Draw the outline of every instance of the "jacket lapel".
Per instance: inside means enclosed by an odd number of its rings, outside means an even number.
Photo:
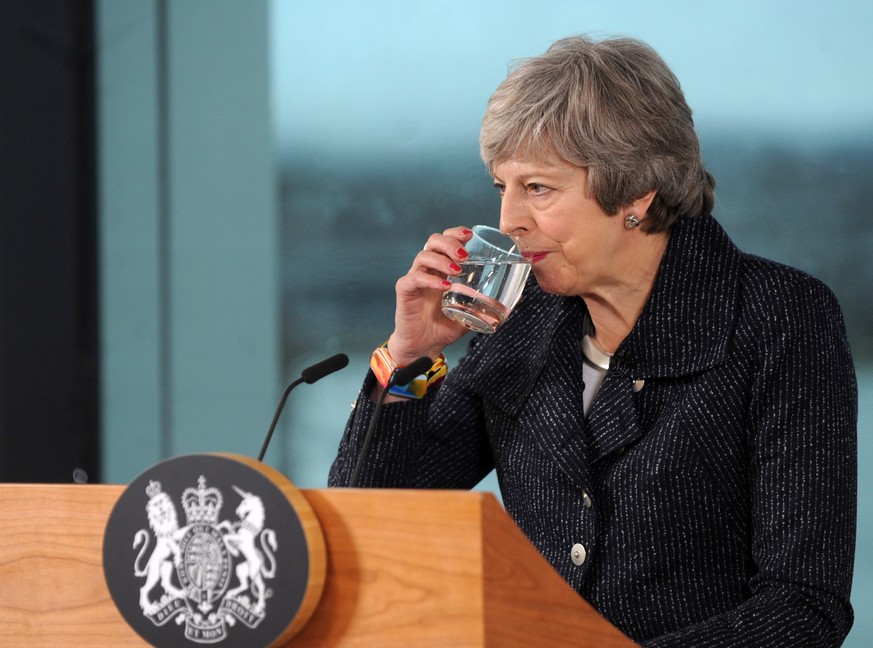
[[[739,254],[717,222],[708,214],[689,221],[680,222],[675,226],[651,294],[637,323],[616,351],[587,421],[591,446],[590,458],[592,462],[634,442],[643,434],[633,395],[634,380],[652,380],[693,375],[714,367],[723,361],[736,318]]]
[[[632,391],[633,381],[693,375],[716,365],[723,360],[736,317],[736,295],[738,288],[739,253],[711,215],[676,225],[651,296],[634,328],[618,348],[586,422],[583,412],[583,383],[581,345],[586,308],[582,299],[549,296],[534,285],[527,286],[522,304],[497,334],[478,338],[476,344],[498,347],[480,355],[479,377],[483,394],[507,415],[520,419],[518,433],[534,440],[577,485],[590,488],[589,465],[638,439],[644,432],[639,422]]]
[[[633,378],[625,366],[612,364],[606,375],[591,409],[587,422],[588,439],[590,448],[589,457],[592,463],[619,449],[632,443],[642,434],[636,411],[632,393]]]
[[[527,285],[524,302],[496,335],[481,339],[479,343],[498,346],[482,354],[483,358],[502,357],[500,372],[483,365],[478,369],[483,383],[479,387],[492,403],[507,415],[517,420],[517,435],[534,441],[579,487],[590,488],[584,427],[581,343],[586,308],[582,299],[556,297],[543,293],[537,285]]]

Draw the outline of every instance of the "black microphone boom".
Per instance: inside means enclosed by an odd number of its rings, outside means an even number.
[[[390,384],[392,385],[405,386],[418,376],[424,374],[430,369],[433,364],[432,360],[426,356],[422,356],[410,364],[397,369]]]
[[[330,357],[305,369],[301,373],[301,377],[304,382],[311,384],[324,377],[347,366],[349,362],[349,357],[345,354],[341,353]]]
[[[391,387],[395,385],[402,386],[406,385],[418,376],[427,372],[433,364],[433,360],[424,355],[408,365],[395,369],[390,378],[387,385],[382,391],[378,399],[361,447],[353,473],[349,483],[349,487],[357,487],[364,460],[368,450],[385,398]]]
[[[347,366],[349,362],[348,356],[341,352],[303,370],[300,377],[287,386],[282,395],[257,460],[262,461],[285,403],[292,389],[303,382],[311,384],[324,377]]]

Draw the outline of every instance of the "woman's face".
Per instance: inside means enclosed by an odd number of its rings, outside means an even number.
[[[532,268],[541,287],[551,294],[589,296],[594,295],[622,279],[621,272],[628,254],[623,212],[610,218],[595,200],[586,195],[587,170],[561,161],[546,165],[517,160],[510,160],[493,165],[494,181],[502,196],[500,230],[522,237],[533,253]],[[645,211],[635,214],[641,219]]]

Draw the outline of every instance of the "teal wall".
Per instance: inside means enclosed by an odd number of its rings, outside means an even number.
[[[270,114],[269,12],[266,1],[152,2],[120,2],[98,1],[100,235],[104,482],[125,482],[157,460],[182,453],[212,451],[256,453],[279,393],[278,253],[276,184]]]

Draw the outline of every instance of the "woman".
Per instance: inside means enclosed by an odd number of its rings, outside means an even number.
[[[594,42],[580,36],[556,42],[545,55],[521,63],[489,101],[481,133],[481,153],[501,194],[500,228],[522,238],[533,252],[533,276],[518,307],[496,334],[473,336],[465,359],[419,398],[389,395],[360,480],[365,486],[469,489],[495,468],[506,508],[537,548],[570,585],[632,639],[650,646],[837,646],[852,627],[850,592],[854,548],[857,395],[853,366],[838,305],[827,287],[802,272],[739,252],[711,215],[714,182],[702,165],[690,111],[673,74],[649,47],[627,38]],[[460,226],[432,236],[398,283],[395,328],[380,356],[401,366],[423,355],[435,358],[466,331],[440,314],[440,298],[463,258],[470,231]],[[346,486],[381,388],[371,372],[348,425],[329,482]]]

